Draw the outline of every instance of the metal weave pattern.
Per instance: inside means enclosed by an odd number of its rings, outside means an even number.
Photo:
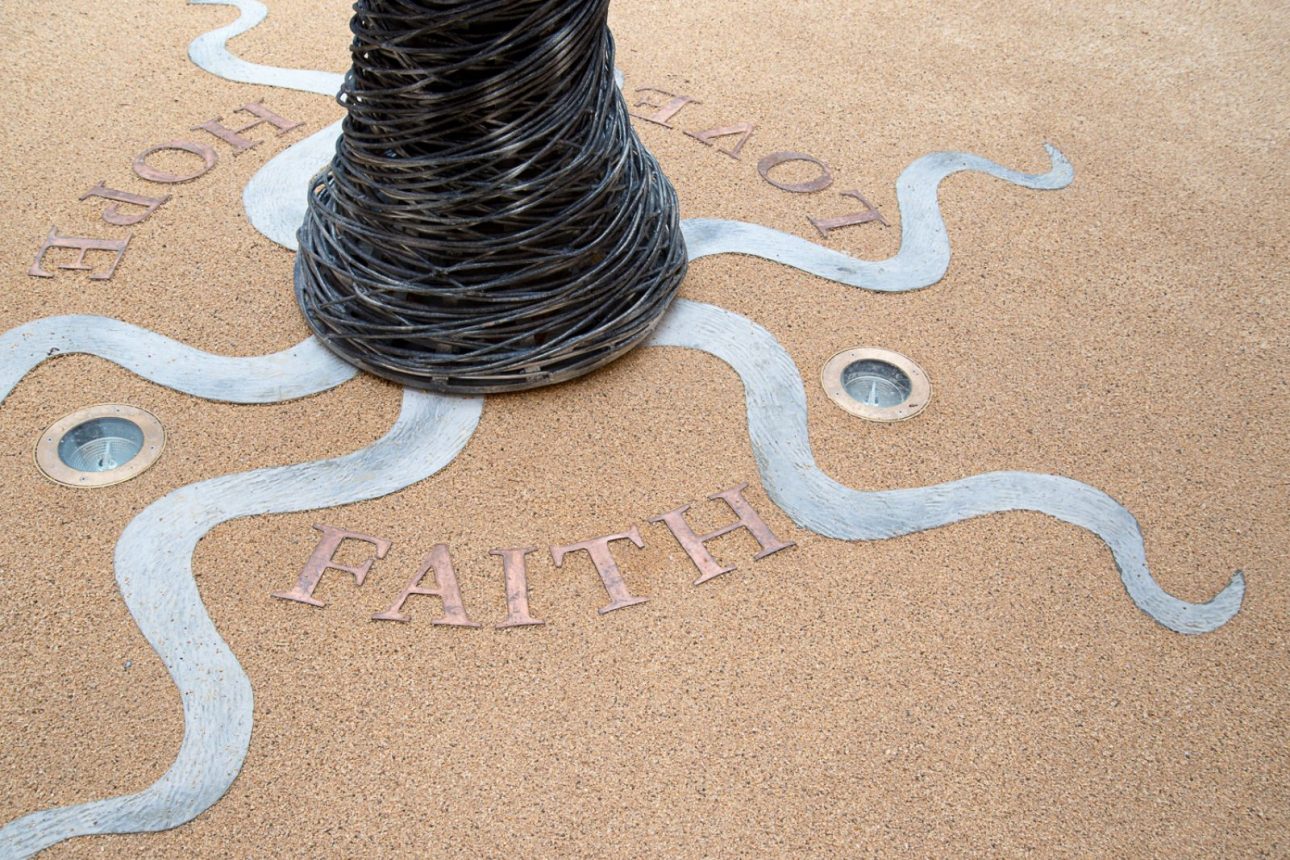
[[[329,348],[356,366],[408,385],[444,392],[481,393],[531,388],[579,376],[614,359],[649,335],[679,288],[687,264],[675,192],[630,126],[626,105],[614,82],[614,47],[607,25],[608,0],[488,0],[462,3],[359,0],[351,26],[353,64],[339,98],[349,111],[334,160],[313,182],[308,214],[299,234],[295,292],[308,322]]]

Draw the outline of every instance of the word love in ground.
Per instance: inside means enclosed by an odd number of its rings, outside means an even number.
[[[709,496],[708,500],[723,500],[736,517],[734,522],[703,535],[696,534],[685,518],[689,503],[648,520],[665,525],[699,572],[695,586],[738,568],[734,565],[724,566],[705,548],[708,542],[742,528],[755,538],[761,549],[753,558],[759,560],[796,544],[778,538],[743,496],[746,483]],[[387,539],[324,525],[313,526],[323,534],[291,590],[272,593],[272,597],[318,607],[326,605],[313,594],[327,569],[350,573],[361,587],[376,561],[385,557],[393,543]],[[434,597],[441,602],[442,614],[431,622],[435,625],[480,628],[466,613],[448,544],[436,544],[389,606],[372,616],[373,620],[407,622],[412,619],[403,609],[412,596]],[[568,557],[585,551],[611,601],[597,610],[602,614],[646,602],[648,598],[631,594],[611,549],[614,542],[627,541],[642,549],[645,545],[639,529],[635,524],[626,531],[563,545],[553,545],[548,548],[556,568],[563,568]],[[490,555],[501,557],[507,617],[494,625],[498,629],[545,624],[530,613],[526,558],[539,548],[529,547],[491,549]],[[335,555],[345,540],[362,541],[372,545],[374,552],[359,564],[337,562]]]
[[[794,151],[776,151],[765,155],[758,161],[756,169],[762,179],[780,190],[795,194],[812,194],[833,186],[834,178],[828,164],[810,154]],[[642,87],[634,90],[638,98],[633,107],[651,109],[650,113],[631,113],[633,117],[670,130],[676,128],[670,122],[686,106],[703,104],[689,95],[679,94],[653,87]],[[823,239],[828,239],[833,230],[875,222],[887,227],[891,226],[875,206],[857,189],[839,192],[839,196],[855,199],[864,205],[865,209],[824,218],[806,217]],[[717,140],[737,136],[732,146],[716,150],[738,162],[744,149],[757,127],[744,119],[736,123],[699,130],[693,129],[683,130],[685,135],[711,148]],[[776,168],[791,162],[811,164],[818,173],[809,180],[790,182],[771,175]]]

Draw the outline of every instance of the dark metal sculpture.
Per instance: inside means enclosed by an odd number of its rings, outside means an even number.
[[[614,48],[607,24],[608,0],[477,0],[470,2],[359,0],[351,26],[353,66],[338,99],[349,111],[333,162],[314,182],[296,265],[296,295],[308,323],[330,349],[353,364],[404,384],[444,392],[473,393],[519,390],[566,380],[596,369],[639,343],[652,331],[680,286],[686,264],[675,191],[629,125],[627,107],[614,81]]]

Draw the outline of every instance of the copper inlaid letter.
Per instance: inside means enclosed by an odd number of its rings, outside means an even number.
[[[833,178],[827,164],[809,155],[795,152],[775,152],[764,157],[759,161],[757,169],[762,178],[777,188],[794,193],[809,193],[824,190],[832,184]],[[821,175],[813,180],[796,183],[788,183],[777,181],[769,175],[771,170],[780,165],[792,161],[804,161],[815,165],[821,170]]]
[[[489,554],[502,557],[507,607],[507,618],[502,622],[494,626],[498,629],[525,626],[541,625],[546,622],[531,617],[529,609],[526,564],[526,556],[536,551],[537,547],[524,547],[526,548],[492,549]]]
[[[388,540],[324,525],[315,524],[313,528],[321,532],[323,536],[302,571],[294,588],[290,591],[272,593],[273,597],[307,604],[312,606],[323,607],[325,603],[313,597],[313,592],[319,583],[325,570],[332,569],[350,573],[355,577],[356,585],[361,586],[375,560],[384,558],[393,544]],[[373,544],[376,549],[375,555],[355,567],[336,562],[333,557],[342,542],[347,539],[361,540]]]
[[[125,252],[130,240],[129,236],[122,240],[111,240],[81,237],[60,236],[57,227],[53,226],[37,253],[34,263],[28,270],[28,274],[34,277],[51,278],[55,275],[42,267],[45,254],[52,248],[72,249],[80,252],[73,263],[59,264],[55,267],[62,270],[92,271],[93,267],[85,263],[85,255],[90,250],[115,252],[116,257],[107,269],[93,273],[88,277],[92,280],[108,280],[112,278]]]
[[[742,135],[738,141],[732,149],[719,149],[717,150],[739,161],[741,151],[755,130],[755,126],[747,123],[743,123],[732,126],[715,128],[700,132],[684,131],[685,134],[709,146],[714,146],[713,142],[715,138],[738,134]]]
[[[175,140],[153,146],[138,155],[132,163],[132,168],[139,177],[148,181],[165,184],[176,184],[192,181],[206,174],[218,163],[218,156],[214,149],[207,145],[179,140]],[[182,175],[161,171],[149,165],[146,160],[150,155],[165,150],[175,150],[188,152],[202,159],[204,165],[190,174]]]
[[[601,615],[621,608],[646,602],[647,598],[637,597],[631,595],[609,548],[610,542],[627,539],[640,548],[645,547],[638,528],[634,526],[626,532],[563,546],[552,546],[550,549],[556,568],[562,567],[564,557],[567,553],[586,550],[594,563],[604,586],[610,597],[612,602],[598,610]]]
[[[127,214],[122,212],[119,205],[113,205],[105,208],[101,214],[102,219],[108,223],[120,226],[131,226],[145,221],[161,206],[171,199],[171,194],[161,198],[154,198],[109,188],[101,182],[78,199],[83,201],[93,197],[97,197],[144,207],[144,211]]]
[[[635,106],[655,108],[656,112],[648,115],[630,114],[635,117],[670,129],[674,127],[667,122],[688,104],[702,104],[688,96],[675,94],[654,88],[639,88],[634,92],[638,94],[645,93],[654,93],[668,98],[667,102],[659,103],[643,98],[636,102]]]
[[[222,117],[217,117],[191,129],[206,131],[233,146],[235,156],[259,145],[262,141],[252,141],[240,135],[267,122],[277,128],[279,136],[301,126],[303,122],[292,122],[272,112],[261,103],[252,103],[238,107],[237,111],[253,114],[256,119],[235,129],[230,129],[221,124]]]
[[[761,546],[761,550],[754,558],[758,560],[795,545],[792,541],[784,542],[779,540],[757,513],[742,496],[742,491],[749,486],[745,483],[728,490],[709,496],[710,500],[723,499],[738,517],[736,522],[702,536],[697,535],[685,520],[684,515],[691,505],[685,505],[673,511],[651,518],[650,522],[664,522],[691,559],[701,574],[694,584],[698,585],[722,574],[735,570],[737,566],[722,567],[707,550],[705,544],[710,541],[741,528],[747,528]]]
[[[452,563],[448,545],[440,543],[434,546],[431,551],[423,560],[421,566],[389,608],[372,616],[374,620],[409,621],[410,617],[401,613],[403,605],[411,595],[416,595],[439,597],[443,606],[443,616],[434,620],[431,624],[444,626],[481,627],[469,619],[463,605],[456,575]],[[419,588],[422,579],[432,569],[435,575],[435,588]]]
[[[863,211],[825,219],[817,219],[807,216],[810,222],[826,240],[830,231],[843,227],[862,224],[877,220],[885,226],[890,226],[876,208],[857,190],[839,192],[839,196],[851,197],[860,201],[867,208]]]

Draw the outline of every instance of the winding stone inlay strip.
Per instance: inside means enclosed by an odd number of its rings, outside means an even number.
[[[124,531],[116,552],[116,578],[131,614],[165,663],[182,694],[186,732],[177,760],[157,783],[137,794],[30,814],[0,829],[0,857],[25,856],[74,835],[161,830],[189,821],[222,797],[242,766],[251,736],[252,694],[247,677],[207,616],[192,577],[191,558],[197,541],[217,525],[240,516],[335,506],[392,493],[439,471],[463,449],[478,423],[483,400],[445,397],[405,389],[402,414],[390,433],[370,447],[345,457],[226,476],[180,488],[144,510]],[[1240,573],[1208,604],[1191,604],[1170,596],[1150,577],[1139,527],[1130,513],[1103,492],[1067,478],[1022,472],[996,472],[929,487],[865,492],[843,486],[820,471],[810,450],[805,394],[794,362],[769,332],[739,315],[708,305],[678,300],[649,343],[699,349],[728,362],[745,385],[750,438],[767,493],[801,526],[843,540],[881,540],[1004,510],[1034,510],[1090,530],[1107,543],[1134,603],[1162,625],[1183,634],[1214,630],[1239,610],[1245,588]],[[32,368],[56,353],[89,353],[108,359],[154,382],[207,399],[244,403],[277,402],[323,391],[350,379],[356,372],[312,339],[274,355],[242,358],[211,355],[135,326],[101,317],[71,316],[36,320],[0,336],[0,402]],[[976,170],[1031,189],[1058,189],[1070,183],[1074,170],[1060,152],[1048,145],[1052,168],[1045,174],[1026,175],[966,153],[933,153],[912,163],[896,182],[903,230],[900,251],[887,261],[867,262],[760,225],[707,218],[684,223],[691,260],[719,253],[752,254],[852,286],[887,292],[918,289],[937,282],[947,271],[951,247],[936,197],[939,182],[957,171]],[[296,230],[303,221],[310,178],[328,162],[340,129],[337,122],[271,159],[244,189],[244,203],[253,224],[270,240],[294,250]],[[244,61],[228,52],[227,41],[263,22],[268,12],[257,0],[189,0],[195,4],[231,5],[241,10],[238,21],[194,39],[188,53],[196,65],[224,79],[334,95],[342,83],[341,74],[271,67]]]
[[[297,250],[296,233],[304,219],[309,193],[309,180],[329,162],[341,129],[341,121],[337,121],[289,148],[272,159],[255,174],[244,190],[244,205],[253,226],[272,241],[291,250]],[[311,92],[334,97],[340,90],[345,76],[341,73],[283,68],[248,62],[232,54],[228,48],[228,40],[250,30],[264,21],[268,13],[266,7],[257,0],[189,0],[190,5],[224,5],[236,7],[241,13],[234,23],[196,37],[189,45],[189,58],[201,69],[226,80]]]
[[[1026,174],[1002,166],[980,156],[959,152],[937,152],[921,157],[908,166],[897,180],[897,197],[901,223],[901,247],[896,255],[884,261],[862,261],[806,240],[765,226],[736,221],[692,218],[682,223],[691,260],[722,253],[739,253],[775,261],[843,284],[879,292],[903,292],[922,288],[940,281],[947,271],[951,254],[950,242],[937,197],[940,181],[963,170],[980,172],[1029,189],[1050,190],[1065,188],[1074,178],[1073,166],[1055,147],[1045,144],[1052,166],[1045,174]]]
[[[244,208],[253,227],[273,242],[292,251],[298,251],[297,232],[305,219],[311,192],[309,181],[330,161],[341,133],[342,119],[298,142],[272,158],[255,173],[244,188],[243,195]]]
[[[263,356],[233,357],[207,353],[146,329],[106,317],[83,315],[46,317],[21,325],[0,336],[0,403],[33,368],[56,355],[77,353],[90,354],[116,363],[150,381],[204,399],[237,403],[275,403],[323,392],[353,378],[358,372],[311,338],[278,353]]]
[[[681,223],[690,260],[725,253],[737,253],[765,258],[843,284],[877,292],[906,292],[929,286],[944,278],[951,256],[951,246],[937,198],[940,181],[961,171],[977,171],[1033,190],[1056,190],[1068,186],[1075,176],[1072,165],[1055,147],[1045,145],[1053,167],[1043,174],[1025,174],[976,155],[958,152],[935,152],[915,160],[897,179],[897,197],[901,221],[901,247],[896,255],[884,261],[864,261],[791,234],[760,225],[731,220],[689,218]],[[291,250],[297,250],[296,233],[306,214],[309,181],[330,159],[341,131],[339,121],[301,141],[271,159],[251,178],[242,197],[250,222],[271,241]]]
[[[291,69],[248,62],[237,57],[228,50],[227,44],[230,39],[249,31],[264,21],[268,14],[267,8],[257,0],[189,0],[189,5],[220,5],[237,7],[241,14],[233,23],[198,36],[190,43],[188,52],[190,60],[200,68],[218,77],[235,82],[259,84],[320,94],[333,97],[339,92],[344,76],[339,73],[314,70]]]
[[[128,610],[168,669],[181,694],[185,721],[185,734],[176,760],[158,781],[140,793],[32,813],[0,829],[0,857],[25,857],[53,844],[78,835],[157,831],[184,824],[214,804],[226,791],[241,769],[250,741],[253,708],[250,681],[207,615],[192,574],[191,559],[197,542],[213,528],[234,518],[337,506],[389,494],[432,475],[453,460],[474,433],[482,410],[482,399],[439,396],[405,388],[400,418],[385,437],[363,450],[335,459],[258,470],[216,478],[178,489],[146,508],[125,529],[115,551],[116,580]]]
[[[740,315],[709,305],[679,299],[649,343],[654,346],[679,346],[706,351],[730,365],[744,382],[751,442],[765,489],[770,497],[800,525],[825,536],[848,540],[878,540],[917,532],[987,514],[1013,510],[1038,511],[1093,532],[1109,546],[1125,587],[1136,605],[1163,626],[1180,633],[1207,633],[1227,622],[1240,608],[1244,592],[1244,575],[1235,572],[1227,586],[1206,604],[1192,604],[1169,595],[1152,579],[1147,566],[1142,536],[1134,516],[1106,493],[1068,478],[1027,472],[994,472],[927,487],[876,491],[857,491],[832,480],[818,468],[810,447],[805,394],[800,375],[788,354],[769,332]]]

